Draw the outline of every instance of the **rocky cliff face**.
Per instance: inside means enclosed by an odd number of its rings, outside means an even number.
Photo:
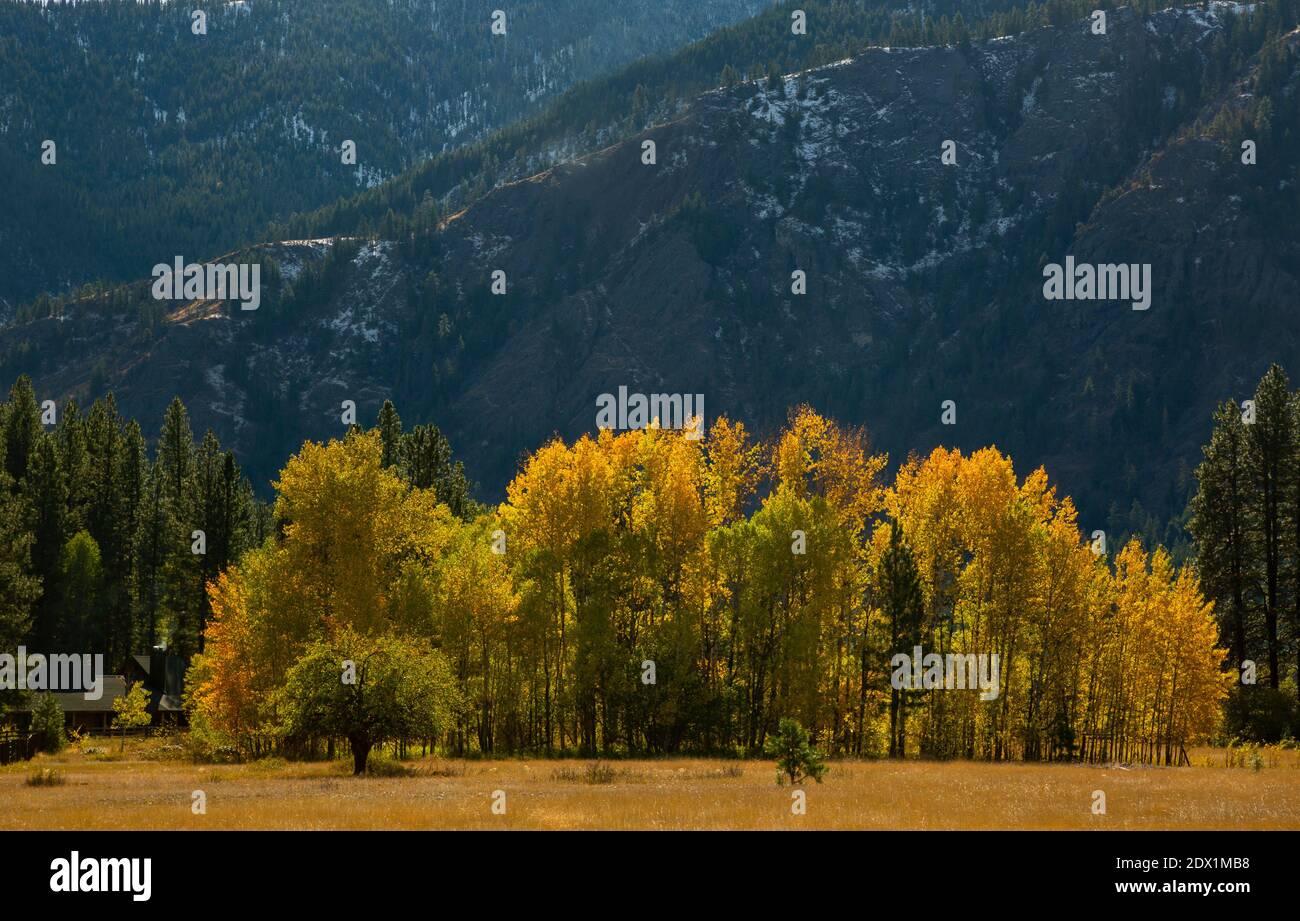
[[[75,305],[62,316],[0,330],[7,374],[30,369],[43,397],[113,388],[125,412],[156,420],[174,392],[186,400],[198,429],[209,425],[265,478],[301,440],[341,433],[340,403],[354,399],[364,424],[390,396],[408,421],[435,421],[446,430],[487,499],[500,494],[520,455],[548,437],[595,430],[596,395],[618,391],[704,394],[707,418],[726,413],[764,430],[800,402],[869,428],[894,460],[939,443],[1009,449],[1024,470],[1042,463],[1081,504],[1088,527],[1138,500],[1150,511],[1176,512],[1216,401],[1243,397],[1269,361],[1296,362],[1297,237],[1269,220],[1249,167],[1208,128],[1216,113],[1247,103],[1255,61],[1245,61],[1227,95],[1200,92],[1210,48],[1227,34],[1228,5],[1139,16],[1112,11],[1104,36],[1084,22],[965,47],[874,49],[855,59],[786,78],[722,88],[699,98],[685,117],[589,157],[501,188],[416,242],[368,241],[329,261],[333,241],[284,242],[260,248],[292,283],[308,267],[329,281],[273,322],[213,303],[189,303],[150,323],[138,306]],[[1042,266],[1070,256],[1080,263],[1151,264],[1152,296],[1147,311],[1118,300],[1045,301]],[[955,402],[955,425],[940,422],[945,400]],[[504,272],[505,295],[490,292],[497,271]],[[805,273],[806,294],[793,293],[797,272]]]

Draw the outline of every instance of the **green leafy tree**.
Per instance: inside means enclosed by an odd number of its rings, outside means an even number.
[[[138,682],[125,696],[113,700],[114,723],[121,731],[121,748],[125,749],[126,730],[148,727],[151,722],[151,717],[147,710],[149,695],[142,682]]]
[[[432,738],[451,726],[460,704],[452,672],[441,654],[418,642],[394,636],[367,637],[350,630],[342,630],[334,639],[315,642],[289,671],[284,697],[287,735],[295,739],[340,735],[350,742],[356,776],[365,772],[370,752],[375,746],[391,740]]]
[[[55,753],[61,750],[66,743],[64,712],[54,694],[47,692],[33,695],[32,704],[31,732],[36,736],[39,750],[49,753]]]
[[[74,649],[103,649],[102,624],[99,617],[103,578],[100,548],[94,539],[86,530],[80,530],[65,544],[60,561],[60,580],[63,614],[62,640]]]

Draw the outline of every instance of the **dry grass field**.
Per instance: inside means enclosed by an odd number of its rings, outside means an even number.
[[[165,739],[130,740],[122,753],[116,740],[74,746],[59,755],[0,768],[0,829],[1122,829],[1300,829],[1300,751],[1268,749],[1255,759],[1214,749],[1196,750],[1189,768],[910,762],[833,762],[825,784],[807,784],[807,815],[792,815],[791,787],[777,787],[772,763],[692,759],[604,762],[528,760],[472,761],[423,760],[403,763],[403,776],[350,777],[346,763],[286,763],[277,759],[241,765],[198,765],[182,759],[179,746]],[[506,791],[506,814],[494,816],[490,804],[494,790]],[[1093,790],[1106,792],[1106,815],[1091,814]],[[206,794],[206,814],[195,815],[190,806],[196,789]],[[28,781],[52,768],[56,783],[37,787]]]

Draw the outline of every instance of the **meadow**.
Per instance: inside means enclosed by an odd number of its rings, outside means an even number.
[[[350,777],[350,762],[288,762],[278,759],[227,765],[193,764],[175,737],[129,739],[123,751],[118,740],[95,739],[72,745],[62,753],[0,768],[0,829],[140,829],[669,830],[926,829],[1161,830],[1300,829],[1300,750],[1196,748],[1191,767],[904,761],[834,761],[824,784],[805,784],[806,815],[792,814],[792,788],[776,785],[773,762],[690,759],[588,761],[534,759],[472,760],[376,758],[373,776]],[[1093,793],[1100,789],[1106,796],[1106,814],[1092,814]],[[505,814],[492,813],[493,792],[505,790]],[[204,792],[206,813],[193,812],[194,791]]]

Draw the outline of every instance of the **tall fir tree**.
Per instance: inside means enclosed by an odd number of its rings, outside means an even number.
[[[889,657],[899,654],[912,655],[914,646],[920,642],[924,613],[924,603],[921,580],[912,550],[904,539],[901,525],[896,521],[891,524],[889,545],[881,559],[879,578],[879,600],[889,631]],[[910,692],[898,687],[891,677],[890,688],[889,721],[890,736],[888,753],[892,757],[906,757],[906,727]]]
[[[29,517],[28,525],[33,537],[31,555],[33,571],[41,581],[42,591],[34,606],[32,644],[38,652],[51,652],[58,637],[59,609],[59,562],[63,547],[70,535],[68,528],[67,487],[62,471],[56,436],[43,432],[36,443],[27,480],[24,486]]]
[[[174,550],[178,528],[166,495],[165,476],[160,466],[152,465],[147,470],[135,541],[138,562],[137,595],[139,600],[137,634],[151,649],[163,639],[160,629],[166,590],[167,565],[170,550]]]
[[[120,667],[133,650],[132,581],[134,550],[130,525],[133,515],[124,478],[124,470],[127,448],[123,427],[113,396],[109,394],[92,405],[86,424],[89,477],[91,486],[87,514],[87,528],[99,548],[102,574],[102,590],[100,601],[101,628],[104,640],[103,649],[112,668]]]
[[[11,480],[7,473],[0,471],[0,650],[13,652],[26,637],[31,625],[30,613],[41,591],[41,581],[32,573],[30,556],[32,536],[27,526],[29,515],[23,495],[13,493]],[[0,688],[0,705],[13,705],[16,701],[16,689]]]
[[[60,464],[64,482],[64,489],[67,500],[68,532],[72,533],[85,527],[91,489],[85,423],[75,399],[70,399],[63,409],[58,427]]]
[[[11,388],[9,401],[4,410],[4,435],[5,467],[15,489],[21,487],[28,474],[31,456],[42,430],[40,419],[40,410],[30,379],[25,375],[21,375]]]
[[[1256,420],[1247,429],[1250,466],[1255,485],[1253,523],[1257,531],[1262,562],[1263,599],[1270,688],[1277,689],[1281,680],[1279,621],[1283,600],[1283,554],[1285,547],[1287,490],[1296,462],[1296,441],[1289,383],[1285,374],[1279,366],[1273,364],[1262,378],[1254,395]]]
[[[1199,488],[1191,503],[1189,528],[1194,538],[1202,587],[1208,596],[1215,600],[1222,640],[1230,652],[1232,666],[1238,670],[1249,655],[1247,641],[1249,610],[1255,582],[1251,492],[1254,485],[1249,467],[1247,427],[1242,418],[1242,410],[1234,401],[1227,401],[1216,411],[1210,441],[1203,447],[1203,459],[1196,471]]]
[[[195,505],[196,452],[187,411],[178,396],[168,405],[158,442],[156,463],[161,475],[163,496],[173,527],[164,544],[165,562],[163,568],[163,608],[168,616],[168,636],[160,638],[176,653],[187,657],[197,650],[204,601],[202,597],[204,582],[202,557],[193,552],[196,530],[201,530]]]
[[[386,468],[391,467],[398,463],[402,436],[402,423],[393,403],[386,399],[378,415],[377,425],[380,433],[382,448],[381,464]]]

